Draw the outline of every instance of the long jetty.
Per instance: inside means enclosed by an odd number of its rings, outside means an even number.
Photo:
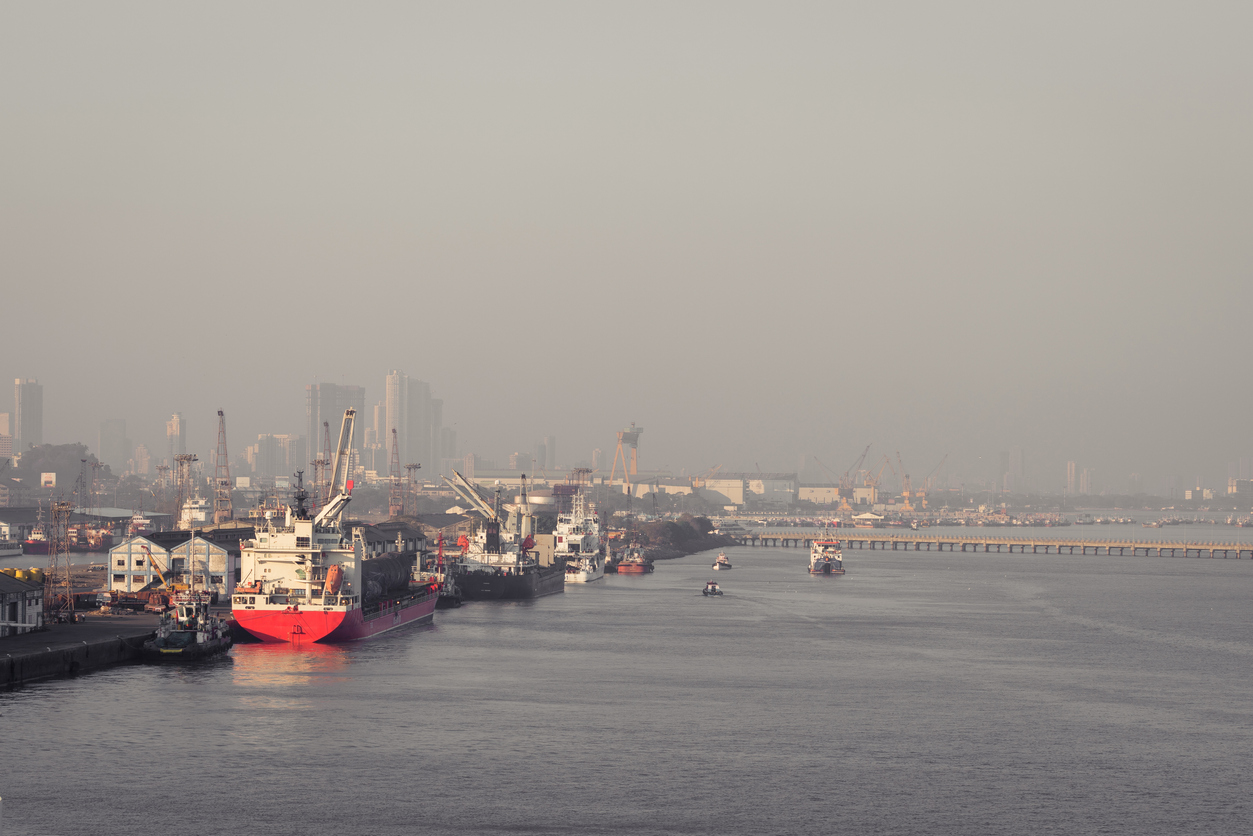
[[[1051,554],[1112,555],[1174,557],[1200,557],[1241,559],[1247,556],[1253,560],[1253,543],[1150,541],[1145,540],[1042,537],[1011,537],[999,534],[958,535],[911,532],[873,532],[869,530],[841,528],[824,532],[795,533],[753,532],[736,538],[740,545],[809,548],[816,539],[839,539],[846,548],[871,550]]]

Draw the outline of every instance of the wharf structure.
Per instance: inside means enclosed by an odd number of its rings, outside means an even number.
[[[840,528],[825,532],[793,533],[751,532],[735,537],[739,545],[809,548],[815,539],[840,539],[847,548],[869,550],[1006,553],[1013,554],[1078,554],[1082,555],[1234,558],[1253,557],[1253,543],[1217,542],[1192,542],[1149,540],[1043,537],[1012,537],[994,534],[964,535],[870,532],[863,530]]]

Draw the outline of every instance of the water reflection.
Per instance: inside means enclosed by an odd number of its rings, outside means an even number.
[[[236,645],[231,652],[234,663],[232,669],[234,682],[238,685],[257,687],[288,687],[308,684],[312,682],[342,681],[347,679],[346,672],[351,660],[349,651],[345,646],[322,644],[257,643]]]

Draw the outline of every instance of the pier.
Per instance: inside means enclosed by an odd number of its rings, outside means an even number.
[[[1013,537],[1000,534],[957,535],[914,532],[874,532],[856,529],[838,529],[827,532],[789,533],[754,532],[737,539],[740,545],[807,548],[817,539],[838,539],[848,549],[929,552],[974,552],[1020,554],[1065,554],[1118,556],[1197,557],[1232,559],[1253,558],[1253,543],[1209,542],[1187,542],[1148,540],[1041,537]]]
[[[0,690],[51,677],[70,675],[140,659],[142,643],[153,635],[158,618],[147,615],[121,616],[89,616],[86,622],[50,625],[47,629],[6,637],[0,640]]]

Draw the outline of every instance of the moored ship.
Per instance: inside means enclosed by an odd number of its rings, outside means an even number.
[[[451,561],[450,568],[463,597],[469,600],[530,599],[564,591],[564,563],[555,556],[552,563],[542,564],[533,550],[535,543],[531,531],[533,520],[526,493],[525,475],[520,500],[508,509],[508,518],[502,524],[500,495],[490,501],[454,469],[452,478],[445,477],[445,482],[474,508],[484,519],[473,540],[463,538],[459,542],[462,553]]]
[[[841,542],[837,540],[816,540],[812,542],[809,569],[810,574],[835,575],[843,575],[845,571],[842,564],[842,557]]]
[[[231,609],[239,626],[263,642],[344,642],[368,638],[405,625],[431,622],[439,593],[437,584],[419,579],[414,555],[389,554],[367,559],[360,529],[346,531],[341,515],[351,498],[352,481],[347,478],[347,462],[356,410],[346,409],[330,482],[335,496],[311,519],[305,506],[308,497],[299,472],[294,506],[287,507],[282,525],[275,525],[271,512],[252,539],[241,541],[241,584],[234,589]]]
[[[587,503],[580,486],[571,498],[571,507],[569,513],[559,513],[555,530],[555,556],[565,560],[565,583],[586,583],[604,578],[605,564],[601,551],[599,530],[594,507]]]
[[[644,556],[643,550],[636,544],[632,544],[616,564],[618,574],[644,574],[654,572],[653,562]]]

